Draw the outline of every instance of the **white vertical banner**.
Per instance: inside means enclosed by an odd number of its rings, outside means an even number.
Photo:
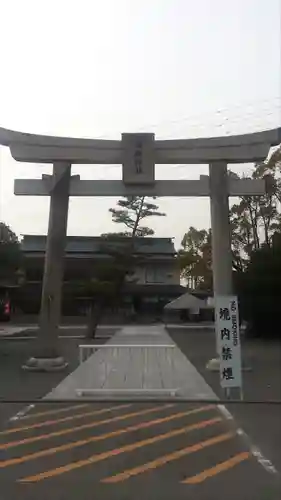
[[[239,320],[238,301],[236,296],[217,296],[215,302],[216,335],[217,339],[217,349],[220,360],[220,381],[221,387],[225,389],[232,388],[242,388],[241,348],[239,326]]]

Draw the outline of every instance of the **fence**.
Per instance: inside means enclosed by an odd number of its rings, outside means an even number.
[[[168,351],[175,348],[174,344],[109,344],[102,344],[104,345],[94,344],[85,344],[79,345],[79,363],[81,364],[88,359],[89,356],[98,349],[107,349],[116,350],[118,356],[118,350],[128,349],[129,351],[133,349],[141,349],[144,353],[144,360],[148,359],[148,350],[155,349],[159,349],[164,350],[166,356],[168,359]],[[76,390],[77,396],[83,396],[100,395],[104,396],[108,394],[131,394],[135,396],[138,395],[161,396],[175,396],[179,389],[177,388],[158,388],[156,389],[150,388],[80,388]]]

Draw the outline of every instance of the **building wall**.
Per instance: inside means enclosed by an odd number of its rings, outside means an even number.
[[[180,284],[180,272],[175,258],[172,257],[165,262],[162,261],[158,262],[140,264],[135,268],[135,273],[129,278],[135,280],[139,284],[173,284],[177,285]],[[90,274],[93,276],[95,271],[95,267],[98,266],[100,261],[96,261],[95,259],[84,259],[66,258],[64,274],[64,281],[72,281],[85,280],[89,278]],[[26,261],[26,281],[41,281],[43,277],[44,257],[39,258],[28,258]]]
[[[168,302],[169,286],[174,287],[171,291],[171,300],[179,292],[175,291],[180,284],[180,277],[173,241],[168,238],[139,238],[138,243],[139,247],[137,251],[142,261],[138,260],[135,272],[128,280],[141,286],[136,293],[146,307],[156,309],[163,306],[162,302]],[[81,309],[81,301],[73,298],[76,283],[80,281],[86,282],[89,278],[94,277],[96,269],[108,259],[100,245],[100,238],[68,237],[67,240],[64,270],[63,309],[75,313],[74,309]],[[46,238],[41,236],[27,236],[23,240],[22,246],[26,259],[26,280],[21,292],[20,302],[26,311],[32,313],[39,310],[41,298]],[[131,291],[123,297],[132,301],[135,296],[135,292]],[[148,285],[158,286],[159,290],[155,292],[153,288]],[[145,286],[149,289],[148,294],[145,290]]]
[[[142,284],[173,284],[177,285],[180,284],[180,273],[175,261],[173,260],[172,262],[160,263],[155,262],[153,265],[149,264],[150,265],[137,266],[133,278],[137,280],[137,283]]]

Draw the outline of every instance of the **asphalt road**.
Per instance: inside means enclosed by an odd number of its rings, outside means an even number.
[[[145,497],[156,499],[218,499],[226,497],[230,499],[279,499],[280,492],[278,482],[258,464],[245,443],[237,435],[234,428],[224,418],[216,406],[187,404],[181,405],[136,404],[129,405],[51,405],[39,405],[20,419],[9,423],[0,433],[0,482],[8,497],[0,498],[43,499],[74,499],[140,499]]]
[[[281,401],[281,341],[271,342],[254,339],[242,339],[242,357],[246,365],[251,368],[251,372],[243,372],[243,388],[245,404],[230,404],[226,406],[234,417],[237,424],[247,433],[251,440],[275,466],[281,474],[281,405],[273,405],[267,402],[275,399]],[[182,351],[194,365],[217,395],[222,395],[220,390],[218,374],[206,370],[206,362],[215,356],[215,348],[214,333],[207,331],[200,331],[193,333],[175,330],[169,332],[173,339]],[[251,400],[260,401],[260,404],[246,404]]]
[[[146,496],[150,499],[186,499],[207,500],[228,499],[279,500],[281,495],[280,476],[266,471],[252,455],[252,450],[242,436],[237,435],[235,423],[226,419],[217,406],[211,406],[203,403],[196,405],[190,403],[167,405],[154,403],[123,405],[118,404],[64,405],[60,403],[40,403],[16,420],[10,420],[24,405],[0,403],[1,428],[0,433],[0,499],[20,498],[25,499],[94,499],[142,499]],[[32,351],[32,341],[6,341],[0,341],[0,389],[2,397],[29,399],[43,396],[67,374],[34,374],[21,372],[20,365]],[[249,429],[254,445],[266,444],[272,456],[280,451],[280,441],[273,443],[272,432],[278,437],[278,422],[270,420],[271,410],[260,418],[257,412],[249,417],[248,408],[239,407],[241,414],[237,416],[239,427],[242,421]],[[211,385],[216,386],[216,376],[204,372],[205,360],[211,355],[212,343],[207,334],[198,333],[194,336],[172,333],[173,338]],[[68,373],[77,366],[77,346],[82,339],[62,339],[61,347],[69,362]],[[276,381],[267,394],[269,398],[279,389]],[[267,385],[264,380],[261,385],[264,389]],[[260,387],[252,390],[262,393]]]

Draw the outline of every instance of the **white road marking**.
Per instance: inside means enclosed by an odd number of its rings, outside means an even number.
[[[250,438],[245,431],[241,428],[237,428],[236,431],[237,435],[244,440],[251,453],[262,467],[268,472],[272,474],[279,474],[278,470],[275,467],[270,460],[265,457],[257,446],[253,444]],[[231,421],[235,426],[235,420],[233,416],[224,405],[218,405],[218,410],[222,413],[226,420]]]
[[[31,404],[29,405],[18,412],[12,417],[10,417],[9,422],[13,422],[18,420],[22,418],[24,416],[30,411],[34,408],[35,408],[35,404]]]
[[[37,336],[32,336],[26,335],[24,336],[15,336],[17,337],[4,336],[0,337],[0,341],[3,340],[15,341],[24,340],[33,340],[37,338]],[[62,339],[84,339],[86,338],[85,335],[61,335],[57,338]],[[114,334],[110,335],[104,335],[96,336],[95,339],[108,339],[112,337],[113,335]]]

